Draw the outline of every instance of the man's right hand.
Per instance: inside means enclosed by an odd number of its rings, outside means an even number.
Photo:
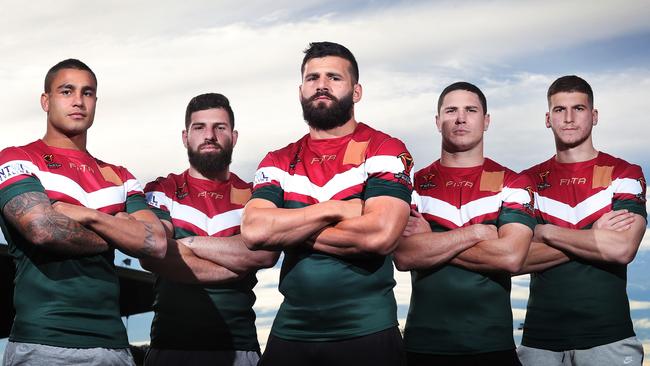
[[[619,232],[624,231],[629,229],[634,221],[634,214],[630,213],[625,209],[621,209],[623,210],[610,211],[604,214],[597,220],[596,220],[592,226],[592,228],[597,229],[602,229],[615,231]]]

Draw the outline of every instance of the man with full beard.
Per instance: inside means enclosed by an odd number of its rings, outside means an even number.
[[[356,60],[346,47],[330,42],[316,42],[306,50],[301,69],[302,81],[299,92],[304,118],[309,126],[309,133],[296,142],[267,154],[260,164],[255,177],[253,197],[246,206],[242,220],[242,238],[251,249],[281,250],[285,253],[279,287],[285,298],[275,319],[260,365],[399,365],[403,363],[402,341],[397,325],[393,272],[390,253],[395,249],[396,243],[408,220],[411,189],[410,171],[414,162],[402,142],[355,120],[353,105],[361,100],[362,93]]]
[[[259,359],[259,346],[254,322],[255,314],[252,308],[255,298],[252,290],[257,281],[255,275],[256,269],[271,266],[277,261],[278,254],[266,251],[251,252],[242,242],[239,233],[241,213],[251,194],[251,186],[229,171],[233,148],[237,141],[238,133],[234,128],[234,114],[227,98],[221,94],[209,93],[194,97],[187,107],[182,141],[188,152],[190,168],[180,174],[170,174],[165,178],[159,178],[146,186],[147,201],[161,220],[170,239],[167,254],[163,260],[142,260],[143,267],[158,274],[155,289],[154,316],[151,333],[151,348],[145,361],[145,365],[256,365]]]

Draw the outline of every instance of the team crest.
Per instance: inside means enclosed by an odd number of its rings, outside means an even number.
[[[538,191],[541,191],[551,187],[551,186],[547,181],[550,171],[548,170],[546,171],[538,174],[540,179],[542,180],[541,182],[537,184],[537,187]]]
[[[184,184],[177,188],[175,194],[178,200],[180,200],[188,196],[187,188],[186,187],[186,183],[182,183]]]
[[[428,173],[430,174],[423,175],[422,178],[422,182],[419,186],[420,190],[425,190],[429,189],[434,188],[437,186],[433,181],[435,177],[435,173]]]
[[[56,169],[62,166],[61,164],[54,162],[54,158],[53,154],[44,154],[43,157],[44,161],[47,163],[47,167],[51,169]]]
[[[299,146],[299,147],[289,165],[289,174],[294,174],[298,163],[302,161],[300,158],[300,154],[302,150],[302,146]]]
[[[413,159],[407,151],[396,156],[402,161],[402,163],[404,166],[404,170],[400,173],[394,174],[395,178],[401,181],[406,182],[410,187],[411,183],[411,179],[410,174],[414,164]]]

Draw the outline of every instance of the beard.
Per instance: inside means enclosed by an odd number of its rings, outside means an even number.
[[[353,110],[354,103],[352,97],[352,92],[339,99],[325,91],[326,92],[318,92],[306,99],[301,96],[301,103],[303,111],[303,117],[310,127],[319,130],[329,130],[343,125],[351,119]],[[315,99],[322,96],[328,96],[331,100],[331,104],[328,108],[325,103],[321,102],[313,103]]]
[[[232,159],[233,146],[231,142],[225,146],[215,142],[207,142],[198,146],[197,150],[193,150],[188,146],[187,151],[190,165],[193,167],[206,178],[212,178],[229,167],[231,163]],[[216,152],[202,153],[199,151],[201,147],[207,144],[218,146],[222,149]]]

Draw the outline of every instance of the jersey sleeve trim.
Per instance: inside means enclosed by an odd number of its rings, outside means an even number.
[[[5,187],[0,190],[0,210],[3,210],[5,206],[10,200],[19,195],[28,192],[40,192],[45,193],[45,190],[41,183],[34,177],[27,177],[17,182]]]

